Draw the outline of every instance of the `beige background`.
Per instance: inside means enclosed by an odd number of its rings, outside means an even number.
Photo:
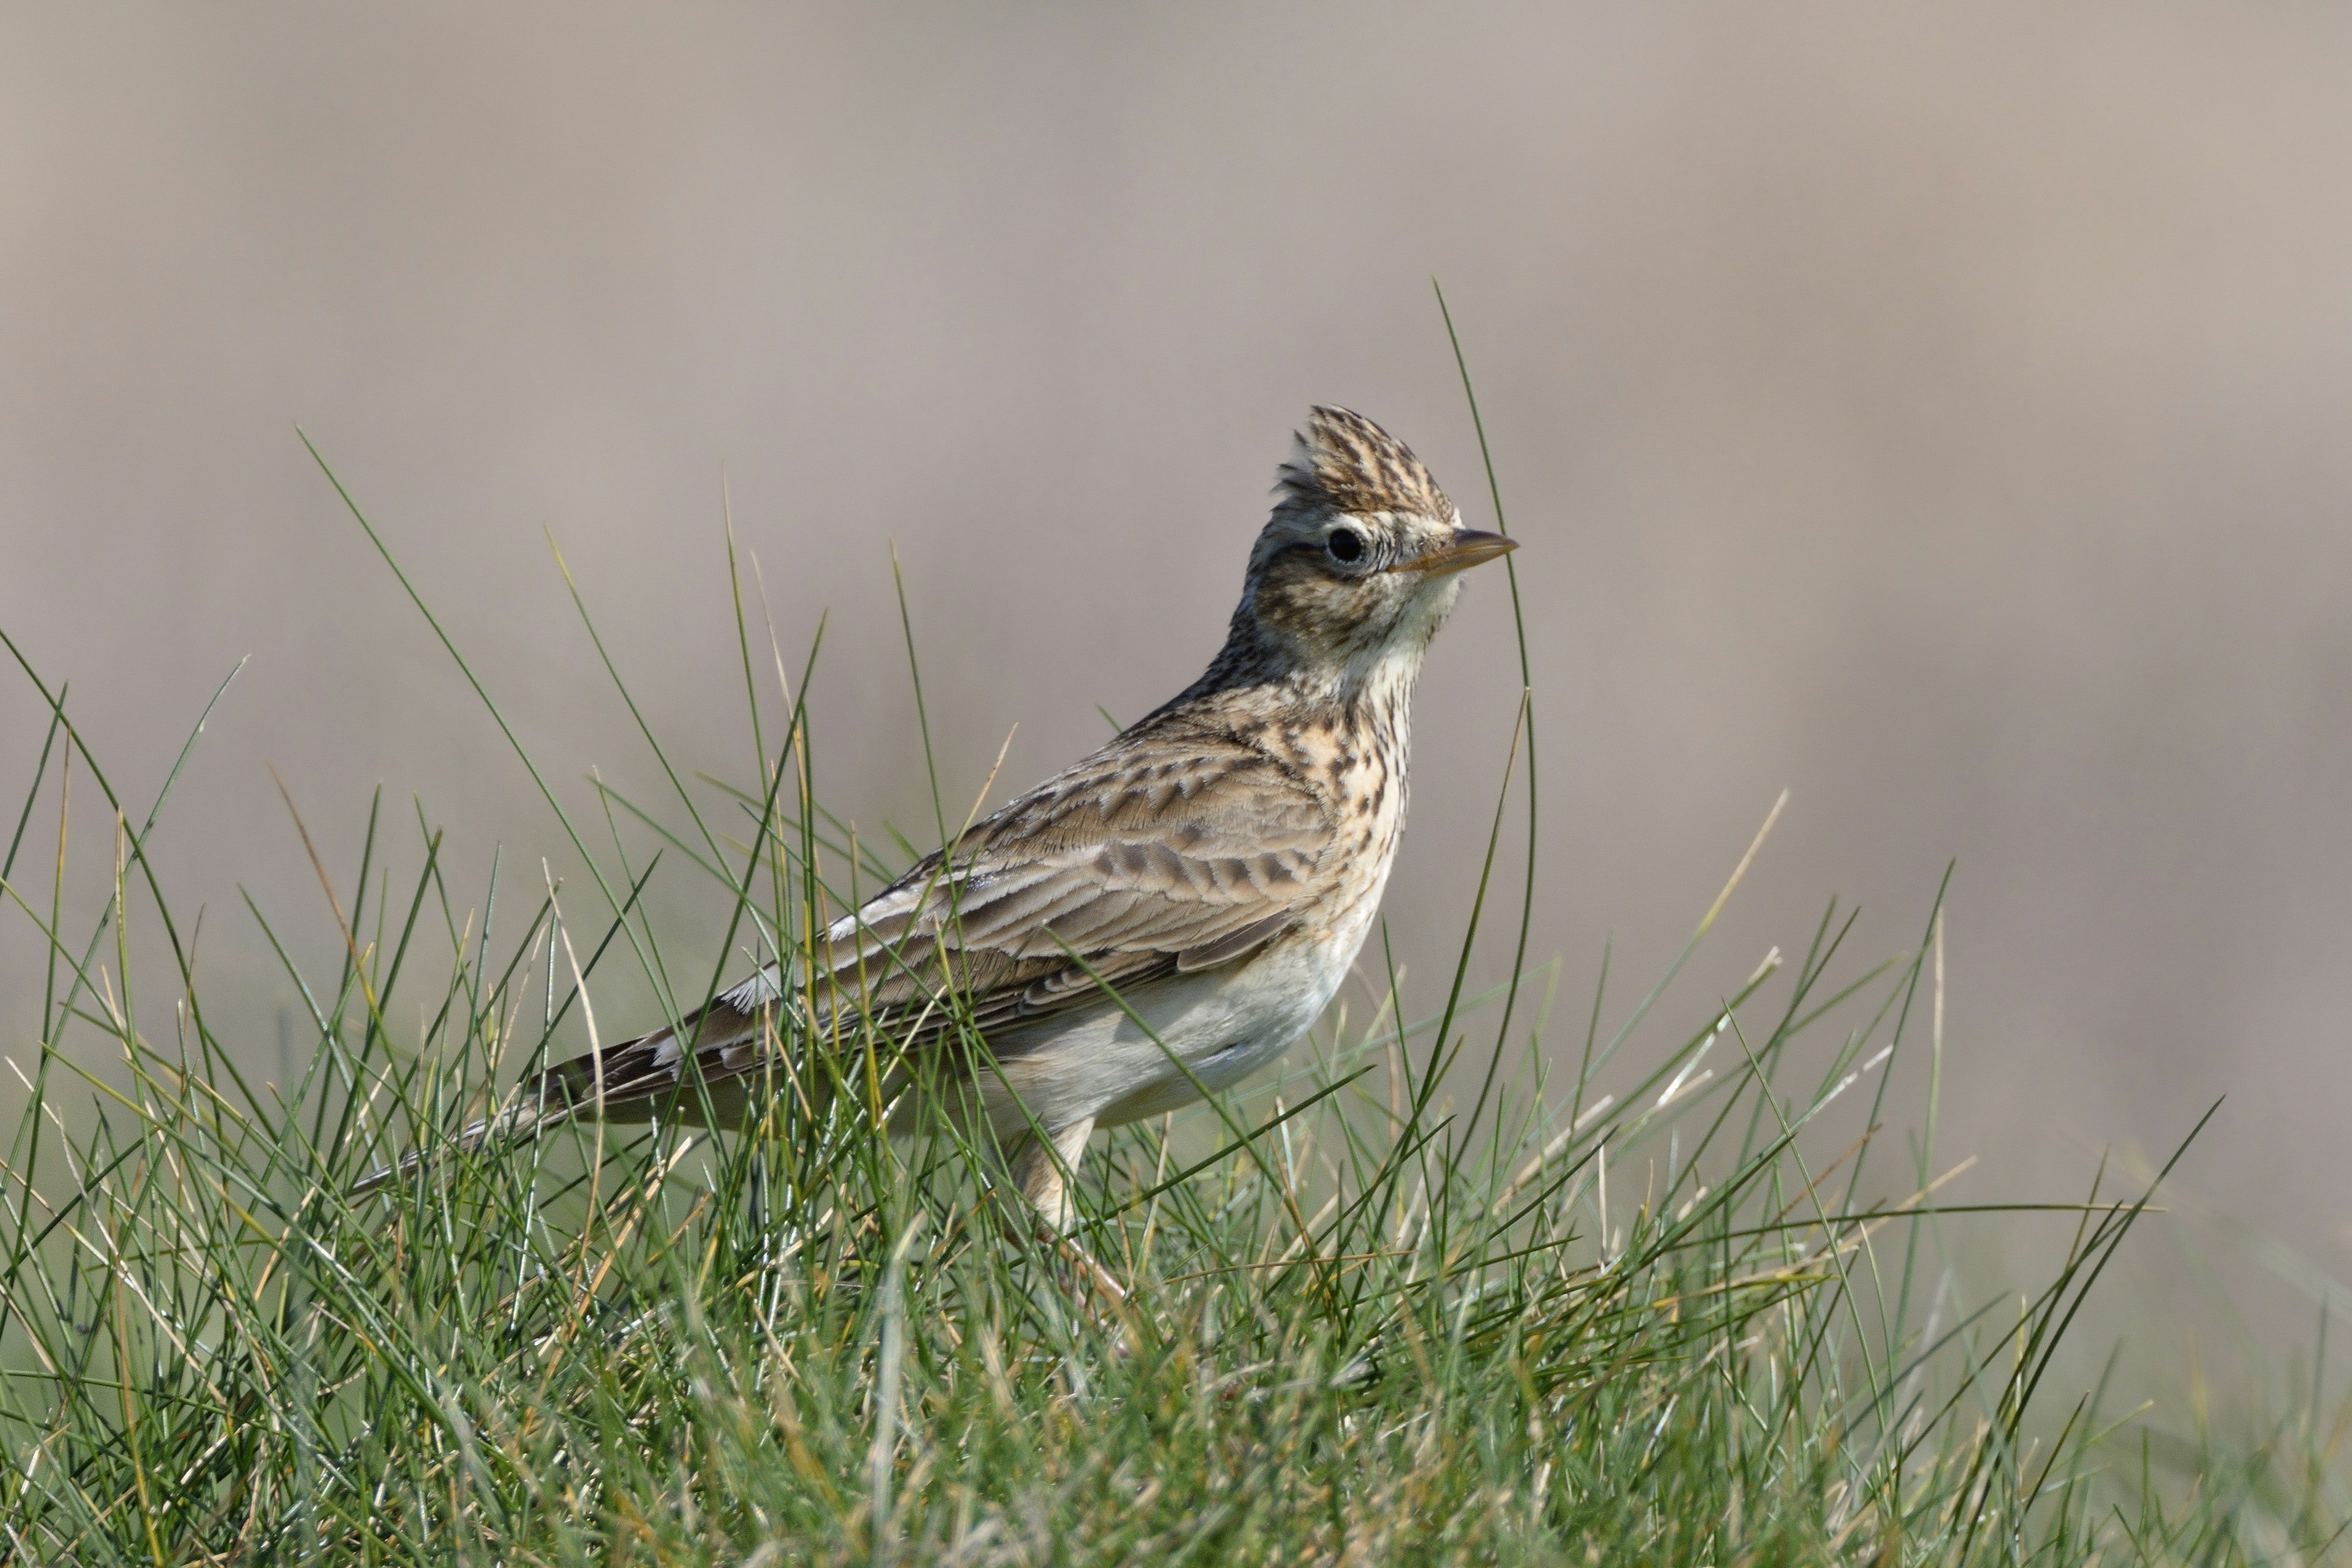
[[[212,685],[247,654],[157,843],[180,899],[208,904],[205,971],[258,1021],[284,1004],[240,885],[322,966],[337,944],[265,764],[275,763],[347,878],[369,789],[422,795],[472,885],[499,842],[525,881],[562,846],[518,766],[298,445],[299,419],[365,502],[570,800],[591,765],[651,794],[653,775],[579,628],[542,535],[552,529],[663,734],[693,766],[750,773],[719,528],[721,473],[793,652],[834,612],[816,692],[824,784],[862,823],[926,821],[885,540],[903,554],[951,795],[969,794],[1016,722],[1002,796],[1183,683],[1213,650],[1288,430],[1315,399],[1360,407],[1414,444],[1477,522],[1491,515],[1428,279],[1445,281],[1479,378],[1533,617],[1545,816],[1538,956],[1562,955],[1561,1016],[1581,1021],[1605,930],[1618,932],[1619,1008],[1670,956],[1784,784],[1790,813],[1673,1016],[1690,1023],[1772,942],[1801,947],[1830,893],[1864,904],[1858,954],[1908,945],[1953,855],[1948,1148],[1984,1152],[1972,1196],[2053,1195],[2105,1146],[2166,1145],[2214,1095],[2231,1097],[2186,1174],[2221,1210],[2347,1273],[2346,864],[2352,854],[2352,16],[2290,6],[1126,8],[12,7],[0,22],[0,624],[57,679],[129,794],[144,801]],[[1486,574],[1436,650],[1420,709],[1414,826],[1389,901],[1401,951],[1426,971],[1461,924],[1517,695],[1503,582]],[[0,780],[28,776],[41,714],[16,680],[0,681]],[[678,878],[657,905],[688,945],[716,934],[711,897]],[[37,1010],[22,994],[0,1009],[14,1055]],[[644,1015],[644,991],[617,975],[607,1014]],[[20,921],[4,943],[15,982],[33,952]]]

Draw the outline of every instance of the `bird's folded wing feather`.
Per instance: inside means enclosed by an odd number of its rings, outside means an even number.
[[[706,1082],[758,1071],[772,1007],[800,1004],[819,1035],[862,1041],[861,1021],[870,1021],[881,1041],[937,1039],[969,1020],[1000,1058],[1018,1055],[1055,1015],[1112,988],[1124,995],[1167,978],[1237,963],[1297,924],[1328,890],[1337,824],[1305,782],[1261,752],[1215,735],[1117,742],[966,832],[950,857],[931,856],[826,932],[812,969],[796,964],[788,987],[775,965],[714,1000],[682,1030]],[[686,1054],[667,1030],[593,1056],[563,1064],[541,1079],[537,1101],[641,1101],[676,1088]]]

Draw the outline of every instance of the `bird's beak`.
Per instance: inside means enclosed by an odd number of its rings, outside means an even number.
[[[1459,528],[1443,547],[1402,564],[1405,568],[1433,577],[1456,573],[1505,554],[1516,548],[1517,542],[1503,534]]]

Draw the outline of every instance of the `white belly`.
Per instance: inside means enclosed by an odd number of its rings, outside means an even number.
[[[1083,1010],[1060,1032],[1001,1065],[1002,1080],[983,1086],[983,1095],[1001,1138],[1026,1130],[1030,1116],[1047,1129],[1069,1126],[1089,1118],[1105,1127],[1163,1113],[1198,1099],[1194,1080],[1213,1092],[1239,1081],[1280,1057],[1312,1026],[1336,994],[1362,945],[1378,898],[1375,890],[1324,942],[1283,941],[1232,969],[1164,981],[1126,999],[1137,1016],[1113,1005]],[[1005,1092],[1009,1089],[1026,1108],[1026,1117]]]

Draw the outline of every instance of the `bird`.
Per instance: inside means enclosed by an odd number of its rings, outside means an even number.
[[[499,1117],[467,1129],[462,1144],[509,1142],[569,1117],[742,1125],[788,1079],[774,1058],[785,1042],[877,1038],[940,1065],[1005,1154],[1003,1169],[1045,1226],[1066,1234],[1076,1217],[1070,1184],[1094,1131],[1161,1114],[1239,1082],[1280,1057],[1316,1024],[1356,963],[1394,863],[1406,816],[1410,704],[1423,657],[1457,600],[1463,571],[1515,548],[1507,535],[1472,529],[1413,452],[1362,414],[1318,405],[1296,434],[1221,648],[1197,680],[1092,752],[967,828],[782,962],[769,964],[676,1026],[570,1059],[541,1073]],[[917,1100],[901,1068],[890,1130],[909,1130]]]

